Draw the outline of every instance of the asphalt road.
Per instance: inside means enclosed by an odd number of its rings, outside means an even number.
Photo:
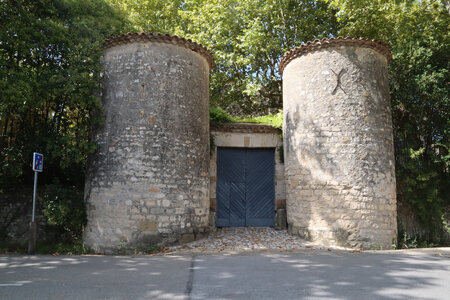
[[[0,255],[0,299],[263,299],[450,299],[450,248],[408,251],[351,253],[313,251],[300,253],[261,253],[228,255],[140,256],[135,257],[91,256],[34,256]]]

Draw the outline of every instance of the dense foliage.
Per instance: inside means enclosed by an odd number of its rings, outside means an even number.
[[[311,39],[335,35],[339,27],[335,15],[336,11],[322,1],[308,0],[190,0],[183,1],[149,0],[138,1],[134,0],[108,0],[130,13],[131,19],[139,30],[166,33],[192,39],[209,48],[214,55],[216,64],[211,77],[211,104],[225,109],[233,115],[257,115],[276,112],[282,108],[281,89],[281,77],[278,71],[278,64],[283,54],[291,48]]]
[[[59,236],[66,234],[65,239],[70,240],[79,238],[81,235],[83,226],[86,222],[86,215],[84,202],[82,201],[83,197],[82,189],[78,188],[75,186],[61,186],[57,179],[55,183],[47,185],[43,194],[42,203],[43,212],[47,219],[47,224],[58,228],[57,233]]]
[[[58,180],[59,191],[63,191],[66,186],[77,186],[78,190],[83,190],[86,156],[95,150],[95,145],[89,142],[89,127],[99,120],[92,117],[92,112],[99,108],[99,98],[93,95],[100,90],[100,68],[101,42],[107,37],[125,30],[128,22],[125,18],[108,4],[101,0],[7,0],[0,3],[0,192],[16,186],[19,182],[32,181],[31,160],[33,151],[44,153],[45,172],[40,175],[40,183],[46,184],[54,179]],[[62,197],[72,193],[72,187],[68,189]],[[82,202],[82,197],[78,197],[78,201]]]
[[[211,110],[212,122],[237,121],[270,123],[281,129],[281,77],[278,71],[278,64],[282,55],[291,48],[312,39],[339,35],[371,38],[384,41],[392,47],[393,59],[389,66],[396,156],[396,166],[399,201],[412,205],[424,229],[422,236],[425,240],[440,242],[439,232],[448,228],[444,208],[450,206],[450,128],[449,71],[450,51],[448,2],[435,0],[151,0],[0,0],[0,191],[13,187],[18,182],[32,179],[30,160],[32,151],[45,153],[45,172],[40,178],[45,183],[51,183],[50,178],[57,178],[57,182],[47,188],[46,211],[66,213],[73,200],[68,196],[64,204],[57,195],[73,193],[81,197],[87,155],[96,149],[89,141],[89,128],[100,120],[91,113],[99,108],[99,100],[94,95],[101,89],[100,42],[106,37],[130,30],[167,33],[189,38],[206,46],[212,51],[216,62],[211,78],[211,106],[216,108]]]

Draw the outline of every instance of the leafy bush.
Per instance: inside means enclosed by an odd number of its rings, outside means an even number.
[[[23,166],[24,161],[21,149],[17,149],[16,147],[5,147],[0,149],[0,193],[2,193],[4,188],[11,187],[19,181],[19,177],[23,174],[22,164]]]
[[[283,111],[279,109],[279,112],[275,114],[264,115],[256,117],[248,116],[237,117],[233,117],[220,107],[215,108],[210,108],[210,126],[217,126],[224,123],[255,123],[269,125],[282,130],[283,122]]]
[[[219,107],[215,107],[217,108],[210,108],[210,125],[213,126],[217,126],[224,123],[235,122],[235,118],[228,114],[226,111]]]
[[[83,199],[83,194],[80,190],[73,186],[65,186],[56,181],[54,183],[46,186],[42,199],[43,212],[48,224],[51,226],[56,227],[60,233],[67,233],[69,238],[73,240],[81,238],[82,230],[83,227],[86,223],[85,205]]]
[[[61,254],[68,255],[72,255],[91,254],[95,253],[91,248],[87,247],[79,240],[72,243],[44,243],[36,245],[36,252],[40,254],[48,254],[57,255]]]

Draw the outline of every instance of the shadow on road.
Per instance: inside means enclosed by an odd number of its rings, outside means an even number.
[[[169,256],[161,257],[142,256],[134,257],[90,256],[0,256],[0,298],[5,299],[415,299],[446,299],[450,293],[450,250],[439,256],[434,252],[358,253],[323,252],[315,251],[300,253],[281,253],[277,254],[261,253],[230,255]]]
[[[304,255],[296,254],[276,254],[236,256],[225,256],[203,257],[203,261],[198,261],[195,265],[208,271],[195,272],[193,299],[210,299],[214,298],[229,299],[384,299],[448,299],[450,292],[450,260],[446,256],[399,254],[352,254],[348,253],[340,254],[328,254]]]

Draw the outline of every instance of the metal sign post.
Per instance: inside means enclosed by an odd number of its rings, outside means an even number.
[[[43,170],[43,155],[39,153],[34,152],[33,155],[33,164],[32,168],[34,172],[34,178],[33,197],[32,216],[32,220],[30,224],[30,236],[28,248],[28,253],[30,254],[34,254],[35,252],[36,240],[37,230],[37,226],[35,220],[36,195],[37,186],[38,172],[42,172]]]

